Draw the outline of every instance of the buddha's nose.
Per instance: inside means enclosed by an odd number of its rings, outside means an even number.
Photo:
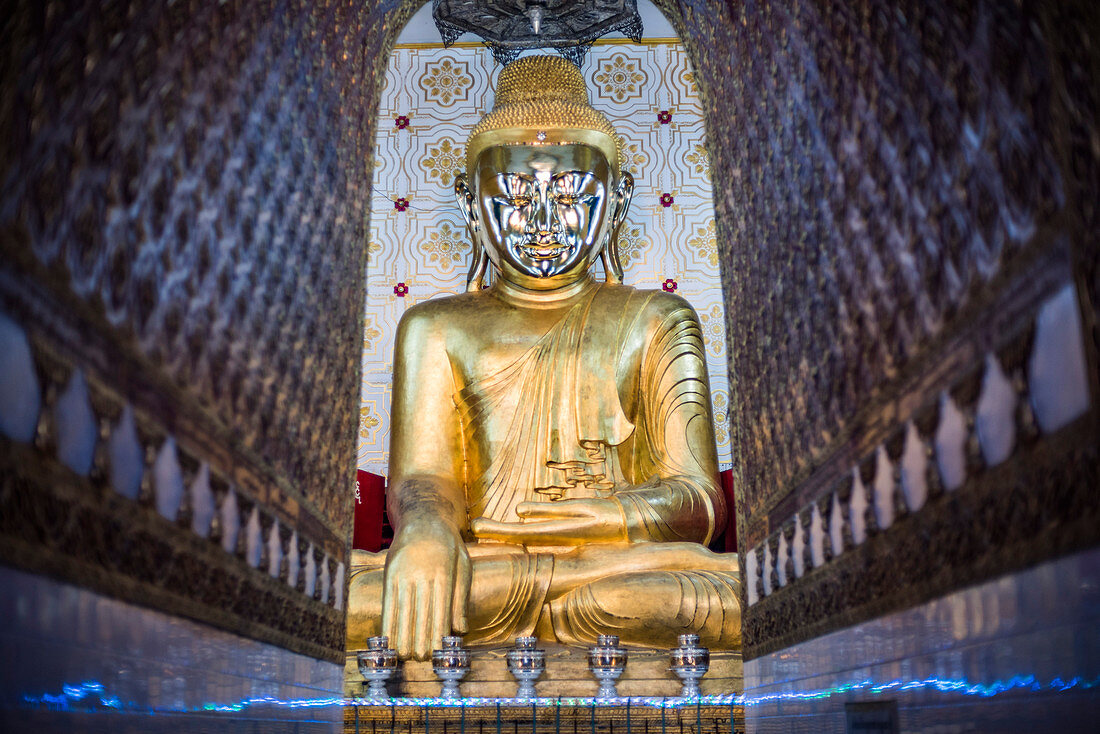
[[[555,229],[552,222],[553,214],[548,197],[544,191],[535,198],[535,210],[528,226],[528,231],[537,234],[540,239],[549,238]]]

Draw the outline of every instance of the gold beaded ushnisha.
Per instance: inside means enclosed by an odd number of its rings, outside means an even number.
[[[586,144],[600,150],[608,160],[615,175],[619,175],[621,140],[610,121],[590,104],[583,76],[577,67],[563,57],[543,55],[523,57],[509,64],[500,73],[493,107],[472,130],[466,148],[466,166],[468,174],[472,180],[479,155],[487,148],[502,145],[543,145]]]

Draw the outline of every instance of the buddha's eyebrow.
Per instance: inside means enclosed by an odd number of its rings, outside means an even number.
[[[586,185],[592,181],[597,181],[596,177],[589,172],[577,170],[562,172],[554,175],[552,179],[553,184],[560,182],[567,181],[577,187]]]
[[[507,172],[499,174],[503,179],[519,179],[524,182],[529,183],[535,183],[536,179],[533,175],[523,172]]]

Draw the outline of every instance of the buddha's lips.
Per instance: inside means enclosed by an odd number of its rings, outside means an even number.
[[[534,259],[553,259],[558,257],[569,248],[568,246],[555,243],[529,243],[520,246],[520,250],[526,255]]]

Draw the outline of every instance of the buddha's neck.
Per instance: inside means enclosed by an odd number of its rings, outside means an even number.
[[[490,288],[491,293],[507,303],[527,308],[540,308],[551,309],[569,306],[594,287],[598,286],[591,273],[586,273],[582,278],[557,288],[546,290],[537,290],[525,288],[501,278],[496,280]]]

